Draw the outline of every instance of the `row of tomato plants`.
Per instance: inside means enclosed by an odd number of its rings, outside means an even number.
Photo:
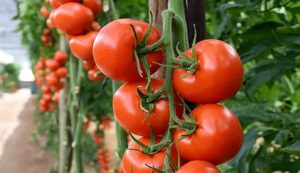
[[[239,56],[231,46],[219,40],[204,40],[188,46],[187,39],[186,26],[182,12],[183,8],[182,2],[170,1],[168,7],[163,13],[163,30],[162,35],[151,23],[130,19],[117,19],[114,4],[110,3],[115,20],[107,24],[102,28],[94,19],[100,14],[102,7],[100,0],[88,0],[84,1],[70,0],[50,0],[51,12],[45,7],[41,7],[41,14],[47,18],[47,25],[49,29],[57,28],[67,39],[71,53],[82,62],[83,66],[88,70],[88,78],[94,81],[98,81],[106,77],[115,81],[124,83],[116,92],[113,97],[113,103],[114,119],[132,136],[133,142],[129,144],[128,149],[118,152],[122,159],[121,170],[127,173],[134,172],[176,172],[180,173],[191,172],[220,172],[216,166],[229,160],[235,156],[241,147],[243,139],[243,133],[242,128],[237,118],[230,110],[218,103],[235,95],[241,85],[243,78],[243,67]],[[50,111],[54,109],[51,103],[51,92],[56,92],[64,87],[61,80],[67,76],[67,70],[61,67],[68,58],[66,54],[59,50],[52,59],[41,58],[37,64],[35,70],[37,84],[41,85],[44,76],[46,85],[40,87],[44,94],[40,101],[40,111]],[[82,75],[74,71],[74,65],[70,58],[70,80],[69,91],[73,94],[67,99],[71,99],[70,114],[80,114],[71,119],[73,126],[75,171],[79,172],[83,171],[81,163],[79,144],[83,119],[82,115],[87,113],[86,109],[81,103],[78,107],[78,98],[76,94],[76,88],[72,83],[73,74]],[[99,162],[103,168],[101,172],[108,171],[104,165],[108,161],[101,159],[105,150],[98,150]],[[152,76],[160,67],[164,67],[164,79],[158,79]],[[118,138],[120,145],[121,149],[126,148],[126,138]],[[47,33],[46,31],[41,38],[43,43],[48,44]],[[117,129],[117,136],[124,135],[124,131]],[[179,42],[174,44],[175,36],[179,37]],[[64,56],[64,60],[59,59],[61,52]],[[177,27],[177,31],[173,32],[172,27]]]

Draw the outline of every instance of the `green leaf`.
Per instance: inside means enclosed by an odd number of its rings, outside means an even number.
[[[298,141],[291,145],[287,147],[280,150],[280,151],[289,153],[294,154],[300,154],[300,140],[298,140]]]

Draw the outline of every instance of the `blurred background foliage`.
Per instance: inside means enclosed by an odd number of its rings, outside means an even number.
[[[300,1],[294,0],[211,0],[206,2],[206,31],[207,38],[215,38],[223,40],[233,45],[239,53],[244,63],[245,70],[244,85],[235,98],[223,103],[235,112],[239,118],[245,130],[245,135],[243,148],[235,158],[226,164],[221,165],[222,172],[231,173],[268,173],[276,171],[287,171],[294,173],[300,170],[300,163],[299,159],[300,149],[300,72]],[[41,55],[52,55],[55,48],[44,47],[39,39],[46,22],[37,12],[43,3],[43,0],[33,0],[29,1],[19,0],[20,13],[16,18],[20,19],[20,24],[18,29],[22,34],[23,43],[29,48],[29,54],[34,64]],[[99,85],[83,80],[79,96],[84,100],[92,114],[99,116],[111,113],[110,105],[111,101],[106,99],[110,92],[110,83]],[[132,18],[144,20],[148,20],[148,0],[117,0],[116,4],[121,18]],[[104,86],[108,89],[100,94],[96,93]]]
[[[14,91],[18,88],[19,84],[19,77],[18,79],[20,72],[20,68],[18,65],[14,64],[8,64],[0,63],[0,92],[4,91],[8,92],[10,91]]]

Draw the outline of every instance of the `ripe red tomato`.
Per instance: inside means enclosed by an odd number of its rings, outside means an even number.
[[[153,155],[147,155],[135,150],[126,150],[126,151],[123,156],[122,162],[122,166],[124,173],[157,173],[157,171],[154,171],[150,168],[146,166],[146,164],[160,170],[163,168],[164,162],[164,158],[166,157],[166,153],[164,149],[161,150],[161,151]],[[137,144],[133,142],[127,147],[130,149],[134,149],[141,150],[142,148]],[[149,145],[151,141],[147,138],[142,138],[138,140],[147,145]],[[177,154],[172,152],[170,156],[174,163],[176,163],[177,159]]]
[[[55,106],[52,104],[48,104],[48,110],[49,112],[53,112],[55,110]]]
[[[60,93],[61,92],[57,91],[54,93],[53,100],[53,101],[58,102],[59,102],[60,98]]]
[[[44,45],[48,43],[49,41],[49,37],[47,36],[42,35],[40,38],[42,42]]]
[[[67,76],[68,72],[67,68],[63,67],[58,68],[55,72],[55,75],[59,78],[63,78]]]
[[[52,33],[51,32],[48,28],[45,28],[43,31],[43,35],[48,36]]]
[[[52,74],[48,74],[46,77],[46,83],[51,86],[55,86],[59,83],[59,79],[57,77],[54,73],[50,73]]]
[[[58,52],[57,50],[54,56],[54,60],[55,60],[63,64],[64,63],[67,61],[68,57],[68,56],[63,50],[59,50]]]
[[[130,81],[136,81],[142,78],[139,75],[136,67],[136,63],[134,55],[135,44],[136,46],[134,34],[130,25],[131,23],[136,30],[140,42],[145,34],[150,24],[144,22],[130,19],[120,19],[112,22],[103,27],[99,32],[95,40],[93,49],[93,53],[95,62],[98,67],[105,75],[114,80],[127,82]],[[149,53],[146,57],[150,67],[151,67],[151,73],[154,73],[159,67],[158,63],[163,63],[164,55],[162,51],[157,51],[155,52]],[[155,27],[152,27],[151,33],[147,40],[147,46],[155,42],[160,39],[160,35],[158,31]]]
[[[143,81],[134,82],[130,83],[126,83],[119,88],[113,97],[113,109],[115,116],[116,120],[119,122],[122,127],[131,132],[138,135],[148,137],[150,136],[151,126],[155,134],[158,135],[164,133],[168,126],[169,120],[169,103],[167,99],[160,99],[155,102],[154,108],[151,114],[147,118],[147,113],[141,109],[140,104],[141,100],[137,92],[138,87],[142,92],[146,93],[146,81],[142,80]],[[159,90],[163,85],[163,81],[156,79],[152,79],[151,84],[152,91],[155,92]],[[178,105],[178,111],[180,111],[180,107]]]
[[[91,61],[83,61],[83,66],[86,70],[90,70],[94,68],[95,68],[95,64],[93,60]]]
[[[48,103],[47,101],[42,98],[41,100],[40,98],[39,105],[42,107],[47,107]]]
[[[82,60],[89,61],[93,61],[93,44],[97,34],[97,32],[93,31],[84,35],[76,36],[72,37],[69,42],[70,49],[73,55]]]
[[[242,83],[243,77],[243,66],[241,60],[239,56],[233,48],[229,45],[221,41],[217,40],[210,39],[208,40],[204,40],[199,42],[195,45],[195,49],[199,64],[199,67],[195,73],[183,78],[182,76],[188,72],[185,70],[179,69],[175,69],[173,75],[173,84],[175,88],[182,97],[190,101],[202,104],[209,103],[217,103],[221,101],[225,100],[235,95],[239,89]],[[184,54],[191,58],[192,56],[192,50],[190,49],[186,51],[185,50]]]
[[[46,101],[47,103],[51,101],[52,99],[52,95],[48,93],[47,93],[43,95],[42,99]]]
[[[60,67],[60,63],[57,61],[53,59],[47,59],[46,62],[46,67],[51,70],[53,71]]]
[[[180,168],[176,173],[221,173],[216,166],[208,162],[196,160],[187,163]]]
[[[102,80],[105,76],[104,77],[103,73],[102,73],[97,69],[95,68],[88,71],[88,78],[92,81],[98,81]]]
[[[197,106],[192,112],[195,117],[198,127],[194,134],[179,141],[177,144],[181,157],[187,160],[200,160],[207,161],[214,164],[219,164],[229,160],[237,154],[241,147],[243,142],[243,130],[239,121],[236,117],[230,110],[223,106],[215,104],[206,104],[208,105]],[[174,135],[174,141],[178,140],[180,136],[186,133],[185,131],[176,129]]]
[[[93,31],[100,31],[101,27],[101,26],[98,22],[94,21],[91,25],[91,28],[89,28]]]
[[[83,5],[91,9],[95,18],[96,17],[102,12],[102,4],[100,0],[83,0],[82,3]]]
[[[59,0],[57,1],[61,1],[59,2],[63,4],[64,3],[75,2],[79,2],[80,4],[81,0]]]
[[[46,85],[42,85],[44,86],[41,86],[41,89],[42,93],[46,94],[49,93],[47,94],[51,93],[51,89]]]
[[[64,82],[60,81],[55,85],[54,86],[55,90],[58,91],[64,88],[65,85]]]
[[[93,15],[92,11],[88,8],[84,6],[79,3],[69,2],[71,3],[66,3],[57,8],[54,14],[54,22],[57,28],[59,29],[66,34],[71,35],[80,35],[85,33],[88,27],[92,24],[93,20]]]
[[[58,0],[49,0],[50,4],[52,8],[53,9],[54,9],[58,8],[61,4],[62,3]]]
[[[38,77],[36,79],[35,77],[35,82],[39,87],[43,82],[44,78],[42,77]]]
[[[46,18],[48,18],[50,14],[50,11],[44,6],[43,5],[40,9],[40,11],[41,15],[45,17]]]

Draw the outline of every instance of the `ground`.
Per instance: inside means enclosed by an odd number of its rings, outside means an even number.
[[[29,90],[23,89],[13,93],[5,93],[0,96],[0,164],[0,173],[47,173],[51,168],[54,164],[53,158],[50,153],[46,152],[40,145],[33,141],[32,134],[35,128],[35,125],[33,117],[34,105],[34,97],[32,97]]]

